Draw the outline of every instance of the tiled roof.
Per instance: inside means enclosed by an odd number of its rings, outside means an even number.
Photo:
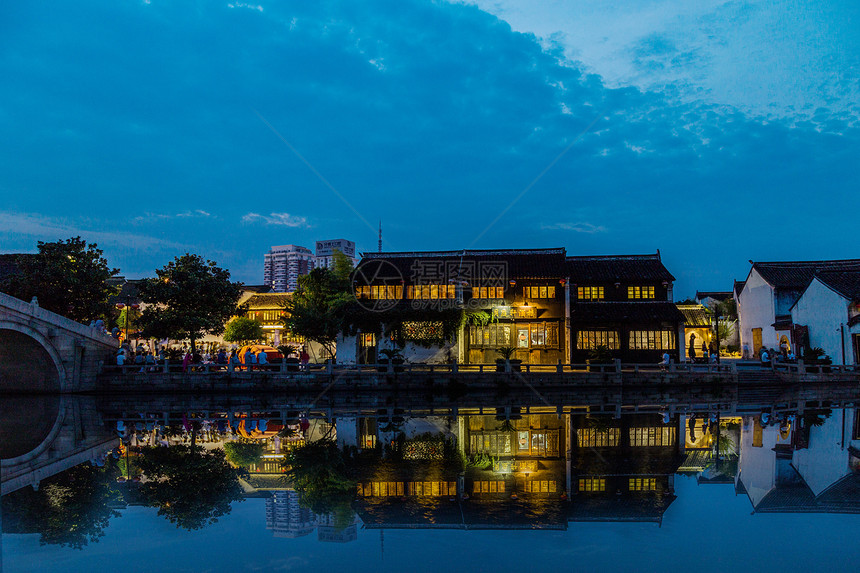
[[[860,300],[860,267],[854,270],[832,271],[826,271],[820,272],[815,275],[820,281],[849,300],[854,301]]]
[[[402,280],[409,283],[420,277],[427,282],[447,282],[459,279],[472,281],[473,278],[489,277],[503,280],[537,278],[566,278],[565,249],[477,250],[409,252],[365,253],[356,268],[354,279],[364,284],[393,284]]]
[[[732,298],[732,291],[697,291],[695,297],[697,300],[701,300],[705,298],[712,298],[719,301],[724,301],[728,299]]]
[[[860,271],[860,259],[849,259],[847,260],[805,261],[766,262],[753,262],[752,268],[756,270],[762,278],[775,288],[794,289],[800,290],[806,287],[816,273],[831,271]]]
[[[291,298],[291,295],[286,293],[265,293],[251,296],[244,304],[247,305],[249,310],[262,309],[281,309],[286,302]]]
[[[120,303],[125,304],[137,304],[141,303],[139,292],[139,283],[144,279],[128,280],[118,277],[113,279],[109,279],[108,283],[120,289],[116,295],[109,297],[109,302],[112,304]]]
[[[686,327],[710,327],[712,314],[702,305],[676,305],[679,311],[684,315]]]
[[[735,280],[734,283],[734,292],[735,296],[739,296],[741,292],[742,291],[746,281],[739,281]]]
[[[575,495],[570,504],[569,520],[574,522],[593,521],[659,521],[672,502],[677,498],[673,495],[663,495],[655,496],[651,495],[617,496],[599,496]]]
[[[645,302],[577,302],[571,305],[571,321],[575,323],[596,325],[605,322],[616,322],[640,324],[662,322],[685,322],[685,317],[675,304],[667,301],[649,301]]]
[[[662,263],[659,254],[649,255],[589,256],[567,257],[566,261],[571,282],[575,284],[581,284],[588,281],[601,282],[640,280],[649,281],[675,281],[674,277]]]

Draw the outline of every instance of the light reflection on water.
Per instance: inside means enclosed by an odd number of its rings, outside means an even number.
[[[54,468],[84,452],[89,461],[51,475],[40,474],[39,491],[15,481],[7,460],[4,468],[3,571],[86,570],[123,566],[124,570],[238,570],[328,567],[344,570],[507,570],[566,566],[598,570],[722,569],[733,564],[762,569],[846,567],[860,555],[856,545],[860,507],[858,416],[854,409],[807,408],[805,412],[774,409],[764,419],[758,414],[710,416],[708,412],[673,413],[668,421],[659,413],[591,414],[517,409],[414,417],[389,410],[305,414],[261,405],[247,409],[122,412],[85,400],[75,405],[82,431],[54,446]],[[213,456],[228,442],[263,443],[263,458],[245,468],[243,501],[230,504],[225,514],[207,513],[201,529],[188,531],[168,520],[184,499],[156,497],[146,497],[151,481],[134,458],[149,445],[171,444],[171,451],[186,448],[191,437]],[[284,478],[282,463],[305,444],[331,438],[341,457],[325,463],[340,467],[349,484],[346,504],[342,486],[312,489],[302,501]],[[58,505],[67,503],[102,505],[105,512],[82,519],[104,536],[88,537],[80,550],[68,547],[69,538],[36,520],[21,522],[21,500]],[[218,488],[213,478],[189,485],[189,492]],[[99,496],[72,496],[75,487],[88,487]],[[60,510],[52,526],[66,528]],[[114,449],[120,441],[130,446],[128,452]],[[117,482],[140,474],[141,481]],[[188,512],[210,511],[197,505]]]

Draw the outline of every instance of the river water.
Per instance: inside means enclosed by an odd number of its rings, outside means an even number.
[[[324,406],[280,396],[150,396],[140,397],[49,397],[2,401],[2,571],[276,571],[316,569],[350,571],[514,571],[565,568],[600,571],[718,571],[735,565],[756,570],[850,570],[860,559],[860,417],[852,399],[788,401],[756,404],[688,404],[668,399],[673,406],[521,403],[475,404],[461,401],[401,409],[396,398],[344,400]]]

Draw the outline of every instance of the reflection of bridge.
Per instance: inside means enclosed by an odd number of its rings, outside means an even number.
[[[2,436],[0,447],[0,491],[5,495],[29,485],[37,488],[40,481],[85,462],[96,459],[119,444],[119,439],[109,431],[101,421],[103,417],[97,412],[94,398],[79,396],[45,395],[5,397],[0,405],[0,432]]]
[[[118,345],[113,338],[92,328],[39,307],[37,303],[28,303],[0,292],[0,392],[62,392],[94,389],[96,377],[104,362],[110,360]]]

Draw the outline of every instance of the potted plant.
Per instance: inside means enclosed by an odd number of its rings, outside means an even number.
[[[521,368],[522,360],[511,358],[516,351],[516,347],[499,347],[496,351],[500,358],[496,359],[496,372],[504,372],[508,370],[506,366],[510,365],[510,371],[520,372]]]
[[[379,364],[378,371],[383,372],[387,371],[389,363],[393,365],[393,370],[396,372],[403,372],[405,367],[401,366],[405,363],[405,359],[400,350],[401,349],[395,347],[395,348],[382,349],[378,353],[386,358],[377,359]]]
[[[803,358],[804,362],[807,366],[807,372],[816,373],[820,372],[829,373],[833,370],[829,367],[833,361],[826,355],[824,350],[820,347],[813,347],[805,349]]]
[[[614,372],[615,368],[611,350],[606,345],[600,345],[589,351],[589,358],[587,361],[589,371],[595,371]]]
[[[300,359],[297,355],[297,351],[295,347],[291,345],[281,345],[277,347],[284,357],[283,362],[285,363],[287,372],[299,372]]]

